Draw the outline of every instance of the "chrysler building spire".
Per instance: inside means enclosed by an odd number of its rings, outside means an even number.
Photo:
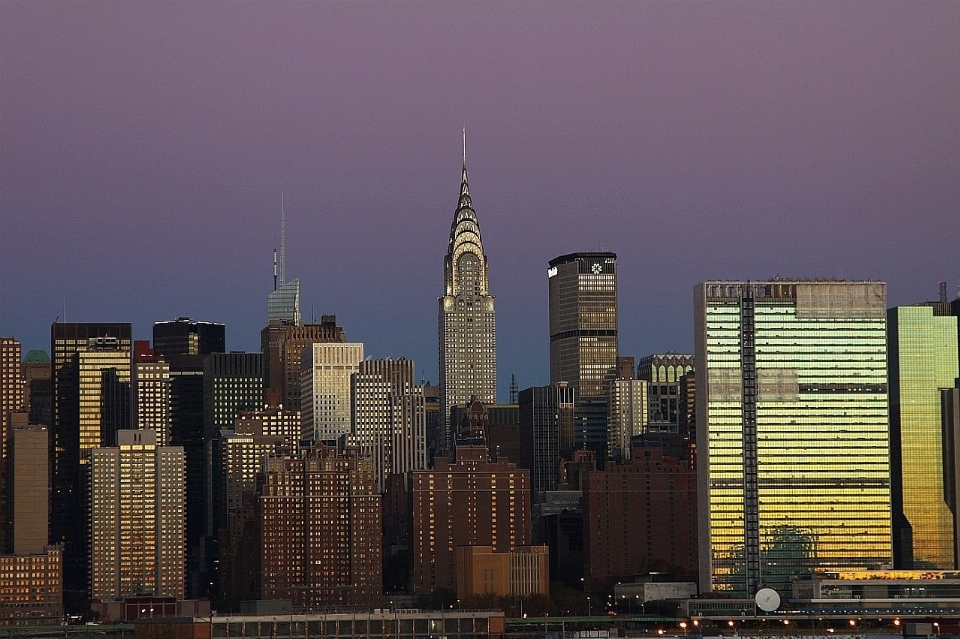
[[[489,294],[488,265],[483,249],[479,225],[469,191],[465,155],[465,133],[464,129],[464,156],[459,199],[451,227],[448,249],[444,262],[444,294],[439,300],[439,353],[440,389],[445,441],[441,443],[448,451],[452,449],[450,418],[450,407],[466,404],[475,398],[485,403],[496,403],[496,355],[494,297]]]

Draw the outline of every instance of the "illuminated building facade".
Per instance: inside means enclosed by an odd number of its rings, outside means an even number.
[[[632,437],[646,432],[648,421],[648,382],[640,379],[619,379],[611,382],[608,388],[608,409],[607,413],[608,433],[608,458],[619,461],[630,459]]]
[[[105,600],[145,594],[183,598],[185,574],[185,466],[183,448],[158,446],[156,432],[151,430],[123,430],[118,433],[118,446],[90,450],[89,554],[90,566],[90,598]]]
[[[892,559],[891,506],[886,355],[886,288],[884,283],[825,280],[778,280],[767,282],[709,281],[695,287],[696,402],[700,508],[700,591],[715,590],[750,596],[763,586],[787,591],[790,577],[819,569],[860,569],[889,565]]]
[[[483,250],[480,229],[469,191],[465,157],[465,153],[459,199],[451,227],[448,249],[444,262],[444,294],[439,299],[439,369],[443,452],[448,452],[451,439],[450,410],[453,406],[464,405],[475,399],[491,404],[496,403],[496,331],[494,298],[489,291],[488,260]]]
[[[386,490],[387,475],[426,468],[426,418],[423,389],[414,382],[414,361],[405,359],[361,360],[358,371],[350,376],[352,428],[348,443],[357,446],[373,463],[374,474],[381,493]]]
[[[350,607],[368,608],[380,604],[382,595],[382,528],[381,498],[369,462],[358,458],[354,449],[338,455],[333,448],[318,446],[299,457],[271,457],[266,461],[265,482],[260,499],[262,542],[262,599],[291,599],[294,608],[311,610]]]
[[[616,254],[611,252],[582,252],[560,256],[550,261],[548,270],[549,292],[550,370],[550,384],[566,381],[575,389],[579,399],[607,398],[607,382],[616,376],[618,349],[618,330]]]
[[[323,315],[320,324],[309,323],[304,325],[299,325],[273,318],[261,332],[261,348],[264,359],[264,402],[269,405],[282,404],[284,408],[299,411],[301,407],[301,393],[300,380],[302,351],[307,347],[315,343],[337,342],[342,344],[348,340],[343,327],[337,326],[335,315]]]
[[[955,518],[949,502],[954,487],[944,480],[952,475],[951,467],[944,468],[944,461],[952,456],[949,446],[944,446],[941,409],[941,389],[953,386],[960,373],[958,366],[957,317],[950,315],[948,305],[932,303],[892,308],[887,314],[894,533],[894,564],[896,568],[956,569],[956,540]]]
[[[171,429],[171,387],[170,366],[162,356],[156,355],[147,342],[136,341],[134,347],[134,355],[131,376],[131,427],[138,429],[149,429],[157,432],[159,445],[170,445]]]
[[[427,594],[440,589],[454,590],[457,586],[457,548],[461,546],[489,546],[491,552],[510,552],[531,544],[530,472],[504,459],[490,463],[487,447],[483,446],[458,446],[454,462],[444,458],[435,459],[435,469],[414,471],[409,476],[412,523],[413,589],[417,594]]]
[[[351,375],[358,372],[363,356],[363,343],[314,343],[304,349],[301,367],[301,440],[335,443],[338,438],[351,433]]]

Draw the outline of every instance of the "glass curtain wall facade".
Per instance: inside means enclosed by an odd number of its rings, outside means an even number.
[[[766,586],[788,593],[790,576],[821,569],[836,570],[878,567],[892,562],[891,507],[885,325],[885,283],[808,280],[768,282],[705,282],[695,288],[695,339],[699,481],[701,587],[743,596]]]
[[[891,458],[893,467],[894,557],[895,567],[909,569],[956,569],[954,550],[955,546],[954,516],[947,502],[944,437],[941,421],[941,389],[953,386],[958,376],[957,318],[950,315],[945,304],[925,304],[889,309],[888,316],[890,391]]]
[[[576,390],[580,399],[607,397],[607,382],[614,378],[618,352],[617,286],[616,277],[616,254],[609,252],[565,254],[550,261],[548,272],[550,351],[550,383],[569,382]]]

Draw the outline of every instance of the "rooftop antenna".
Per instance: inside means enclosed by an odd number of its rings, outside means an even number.
[[[509,390],[509,404],[518,404],[518,388],[516,380],[515,373],[511,373],[511,382]]]
[[[284,201],[284,191],[281,189],[281,233],[280,244],[279,279],[281,283],[286,283],[285,274],[285,224]]]
[[[946,304],[948,302],[947,297],[947,285],[946,281],[939,281],[939,299],[940,303]]]
[[[465,126],[464,124],[463,131],[463,163],[465,167],[466,161],[466,152],[465,131]]]
[[[276,291],[278,287],[278,275],[277,250],[278,249],[274,248],[273,255],[273,262],[274,270],[273,274],[274,282],[274,291]]]

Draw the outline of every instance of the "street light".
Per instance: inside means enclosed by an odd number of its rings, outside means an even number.
[[[591,613],[591,600],[590,596],[587,596],[588,610],[588,617],[592,616]]]
[[[683,630],[684,636],[686,636],[687,632],[687,624],[684,620],[682,623],[681,621],[679,625]]]

